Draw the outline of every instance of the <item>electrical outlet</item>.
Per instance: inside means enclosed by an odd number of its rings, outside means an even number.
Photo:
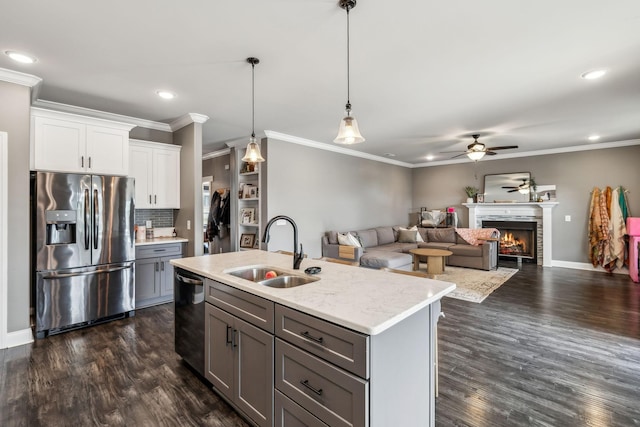
[[[187,230],[191,230],[191,221],[189,220],[187,220]]]
[[[571,222],[571,216],[569,215],[565,215],[565,222]]]
[[[224,168],[226,169],[224,170],[229,170],[229,164],[225,164]]]

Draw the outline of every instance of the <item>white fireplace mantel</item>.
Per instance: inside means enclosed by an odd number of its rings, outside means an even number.
[[[524,203],[463,203],[463,206],[467,207],[469,211],[469,228],[482,228],[482,217],[517,217],[525,220],[528,218],[541,218],[542,221],[543,243],[542,266],[548,267],[552,267],[552,210],[559,202],[526,202]]]

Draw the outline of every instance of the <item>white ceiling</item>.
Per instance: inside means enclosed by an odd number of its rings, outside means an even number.
[[[429,153],[438,161],[453,157],[440,151],[464,150],[476,132],[487,146],[518,145],[520,149],[503,151],[494,159],[514,154],[588,145],[587,136],[597,132],[605,143],[640,139],[640,0],[564,0],[406,1],[360,0],[351,13],[351,103],[366,142],[348,148],[374,155],[395,154],[394,160],[421,165]],[[210,116],[204,127],[204,152],[224,148],[224,142],[248,137],[251,132],[251,67],[245,59],[254,55],[262,61],[256,67],[255,129],[259,137],[267,130],[332,145],[346,101],[346,15],[335,0],[189,0],[85,1],[0,0],[0,50],[26,51],[39,59],[34,65],[21,65],[0,53],[0,67],[43,77],[40,99],[168,123],[188,112]],[[592,81],[582,79],[579,74],[598,67],[609,70],[604,78]],[[154,92],[159,89],[173,90],[179,96],[171,101],[160,100]]]

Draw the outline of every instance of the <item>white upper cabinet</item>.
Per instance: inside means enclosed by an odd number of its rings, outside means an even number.
[[[136,140],[130,140],[129,147],[129,176],[135,178],[136,209],[159,208],[171,208],[176,209],[180,208],[180,146],[148,142]]]
[[[33,107],[31,117],[32,123],[33,169],[38,170],[77,173],[90,173],[108,175],[118,175],[127,176],[129,167],[129,132],[133,125]]]

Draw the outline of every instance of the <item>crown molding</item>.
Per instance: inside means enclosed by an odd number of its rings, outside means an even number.
[[[305,146],[352,156],[394,165],[410,168],[414,167],[414,165],[407,163],[382,157],[345,148],[341,146],[332,145],[302,138],[269,130],[265,130],[265,135],[270,138]]]
[[[516,153],[502,153],[498,156],[491,156],[491,158],[484,157],[480,162],[527,157],[575,152],[625,147],[636,145],[640,145],[640,139],[610,142],[587,144],[576,146],[564,147]],[[464,163],[469,163],[474,162],[466,157],[465,159],[428,162],[419,164],[412,165],[413,168],[422,167],[426,167]]]
[[[202,160],[206,160],[230,154],[231,150],[230,148],[225,148],[227,149],[224,149],[208,153],[203,155]]]
[[[174,131],[178,130],[192,123],[198,123],[202,124],[209,120],[209,117],[205,115],[196,113],[188,113],[176,119],[170,123],[171,130]]]
[[[42,82],[42,78],[29,74],[24,73],[2,68],[0,68],[0,81],[3,81],[30,87],[36,87]]]
[[[38,99],[32,103],[32,106],[46,109],[91,117],[99,119],[121,122],[144,128],[168,132],[173,132],[169,124],[158,122],[107,112],[81,107],[61,103],[39,99]]]

